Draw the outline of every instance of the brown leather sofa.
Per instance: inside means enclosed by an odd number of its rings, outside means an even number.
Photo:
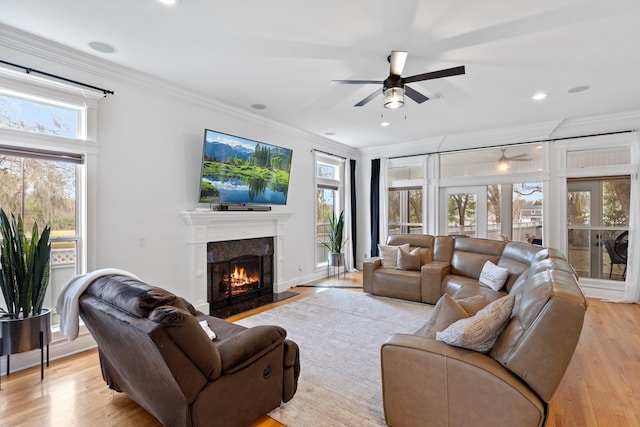
[[[386,245],[393,246],[409,244],[411,249],[416,248],[430,249],[422,257],[422,264],[418,270],[406,270],[394,268],[384,268],[381,257],[365,258],[363,265],[363,286],[364,292],[377,295],[435,304],[444,293],[453,294],[466,287],[470,287],[464,292],[484,292],[484,288],[479,287],[478,279],[484,264],[488,260],[510,271],[504,290],[498,293],[488,292],[487,296],[492,299],[505,295],[522,272],[526,270],[534,257],[564,257],[559,251],[521,242],[506,242],[486,239],[466,238],[454,238],[447,236],[415,235],[390,235]]]
[[[415,285],[416,273],[406,275],[412,290],[411,299],[435,304],[445,293],[458,302],[481,296],[487,304],[509,294],[515,297],[511,315],[492,348],[484,353],[446,344],[435,339],[423,328],[414,334],[397,334],[390,337],[381,347],[383,400],[386,422],[391,426],[494,426],[501,425],[524,426],[544,426],[548,405],[560,382],[575,350],[582,328],[587,302],[577,283],[577,274],[559,251],[516,242],[504,242],[470,238],[457,238],[424,236],[391,236],[389,243],[433,243],[434,260],[420,267],[420,290]],[[406,290],[394,291],[402,272],[385,272],[374,258],[365,264],[364,291],[388,296],[407,295]],[[486,259],[508,269],[509,275],[503,288],[496,291],[479,283],[478,278]],[[384,283],[384,278],[390,276],[397,281]]]
[[[109,387],[119,392],[124,392],[166,426],[245,426],[292,398],[295,393],[300,368],[297,344],[286,339],[286,330],[276,326],[262,326],[247,328],[198,312],[186,301],[164,290],[125,276],[112,275],[96,279],[80,297],[80,314],[85,324],[97,342],[103,377]],[[217,336],[212,342],[199,323],[203,319]]]

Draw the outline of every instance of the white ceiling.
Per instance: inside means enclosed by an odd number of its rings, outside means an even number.
[[[354,147],[368,147],[414,141],[437,136],[628,111],[640,110],[640,0],[607,0],[587,1],[565,0],[401,0],[312,0],[183,0],[175,7],[165,7],[153,0],[0,0],[0,22],[132,69],[137,70],[236,107]],[[376,90],[377,86],[329,85],[331,79],[385,79],[389,73],[387,57],[391,50],[407,50],[409,54],[403,75],[412,75],[465,64],[466,75],[410,84],[414,89],[434,98],[420,105],[408,99],[405,107],[396,111],[384,110],[380,96],[362,108],[352,106]],[[106,42],[118,48],[114,54],[101,54],[87,47],[90,41]],[[547,100],[535,102],[529,98],[538,90],[549,93]],[[583,85],[592,87],[583,93],[568,93],[569,89]],[[385,128],[380,127],[381,115],[393,124]],[[251,110],[251,104],[266,104],[265,110]]]

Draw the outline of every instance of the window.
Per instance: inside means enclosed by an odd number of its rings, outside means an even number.
[[[542,244],[543,201],[542,183],[510,183],[508,184],[492,184],[484,186],[454,187],[448,187],[443,189],[447,211],[447,224],[443,231],[447,234],[487,238],[497,240],[508,240]],[[486,210],[482,207],[486,205]]]
[[[423,230],[422,219],[422,196],[423,192],[421,187],[413,188],[390,188],[388,193],[389,201],[389,218],[388,216],[389,226],[388,231],[389,235],[396,234],[422,234]]]
[[[390,160],[387,172],[388,192],[388,234],[420,234],[424,233],[423,196],[424,159],[410,158],[412,159],[396,159]]]
[[[315,229],[316,237],[316,266],[325,266],[328,261],[329,248],[325,245],[329,242],[328,233],[329,219],[334,212],[337,217],[344,208],[344,193],[343,188],[344,166],[344,159],[316,152],[315,178],[316,186],[316,216],[315,221],[316,225]]]
[[[83,219],[85,214],[84,201],[85,153],[79,152],[77,140],[86,140],[87,134],[87,100],[79,98],[76,104],[68,102],[70,95],[64,92],[59,99],[40,97],[30,93],[17,92],[5,87],[0,87],[0,206],[8,213],[21,214],[24,220],[25,230],[30,231],[34,223],[41,229],[47,224],[51,226],[51,272],[49,285],[44,306],[54,309],[57,296],[62,287],[70,279],[84,270],[84,254],[85,249]],[[52,316],[52,323],[57,325],[59,318],[55,311]],[[34,85],[33,90],[38,92],[38,86]],[[45,151],[40,147],[48,147]]]
[[[82,139],[85,135],[84,124],[85,111],[83,107],[44,99],[0,88],[0,127],[28,132]]]

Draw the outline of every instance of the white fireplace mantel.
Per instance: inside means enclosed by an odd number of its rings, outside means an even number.
[[[259,237],[267,237],[283,235],[284,222],[293,214],[289,213],[276,212],[268,211],[264,212],[256,211],[188,211],[180,213],[183,219],[189,226],[189,232],[187,238],[187,242],[192,244],[201,243]]]
[[[188,227],[186,239],[188,258],[187,270],[188,274],[189,293],[197,309],[209,313],[207,298],[207,243],[222,241],[263,237],[274,237],[274,292],[281,292],[286,290],[286,286],[282,286],[284,281],[282,275],[284,268],[284,224],[293,213],[266,211],[185,211],[180,214]]]

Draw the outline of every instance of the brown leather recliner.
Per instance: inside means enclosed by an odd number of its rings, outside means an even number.
[[[295,393],[300,368],[297,344],[286,339],[286,330],[276,326],[262,326],[247,328],[198,312],[186,301],[164,290],[125,276],[112,275],[96,279],[80,297],[80,314],[85,324],[97,342],[103,377],[110,388],[127,394],[166,426],[245,426],[292,398]],[[218,337],[213,341],[209,340],[199,323],[204,319]]]

